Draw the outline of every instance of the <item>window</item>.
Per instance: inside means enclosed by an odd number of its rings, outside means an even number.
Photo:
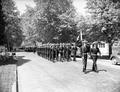
[[[100,48],[105,48],[105,43],[99,43],[98,46]]]

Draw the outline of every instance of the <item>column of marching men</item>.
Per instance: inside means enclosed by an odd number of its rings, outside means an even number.
[[[76,61],[76,53],[77,49],[76,45],[73,45],[59,44],[46,45],[48,44],[41,46],[38,48],[37,47],[37,51],[38,55],[49,60],[53,62],[59,61],[64,62],[64,61],[68,61],[68,62],[72,60],[71,55],[73,56],[73,61]]]
[[[42,44],[40,47],[26,48],[26,51],[31,51],[35,53],[37,50],[37,54],[42,57],[47,59],[53,62],[59,61],[63,62],[66,61],[70,62],[68,61],[76,61],[76,53],[79,57],[80,56],[82,57],[83,67],[83,72],[86,73],[87,61],[88,55],[90,56],[93,61],[93,63],[92,70],[96,72],[97,72],[97,64],[96,64],[98,56],[98,54],[97,56],[98,52],[101,57],[101,53],[98,47],[98,43],[95,43],[97,42],[91,44],[91,46],[87,41],[83,41],[82,44],[77,44],[77,45],[76,47],[76,43],[72,44],[64,44],[66,43],[60,44],[62,43],[58,44]],[[81,53],[79,53],[77,54],[77,51]]]

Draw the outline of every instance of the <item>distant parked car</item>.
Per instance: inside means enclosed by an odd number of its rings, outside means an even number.
[[[113,47],[112,49],[111,62],[112,64],[117,65],[115,64],[120,64],[120,47]]]

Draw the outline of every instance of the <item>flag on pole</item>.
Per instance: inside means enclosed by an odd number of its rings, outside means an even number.
[[[80,40],[80,36],[78,36],[76,40],[79,41]]]

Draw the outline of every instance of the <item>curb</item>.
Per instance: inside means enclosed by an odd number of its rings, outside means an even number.
[[[15,71],[14,72],[15,76],[15,80],[12,86],[12,92],[17,92],[17,65],[15,65]]]

